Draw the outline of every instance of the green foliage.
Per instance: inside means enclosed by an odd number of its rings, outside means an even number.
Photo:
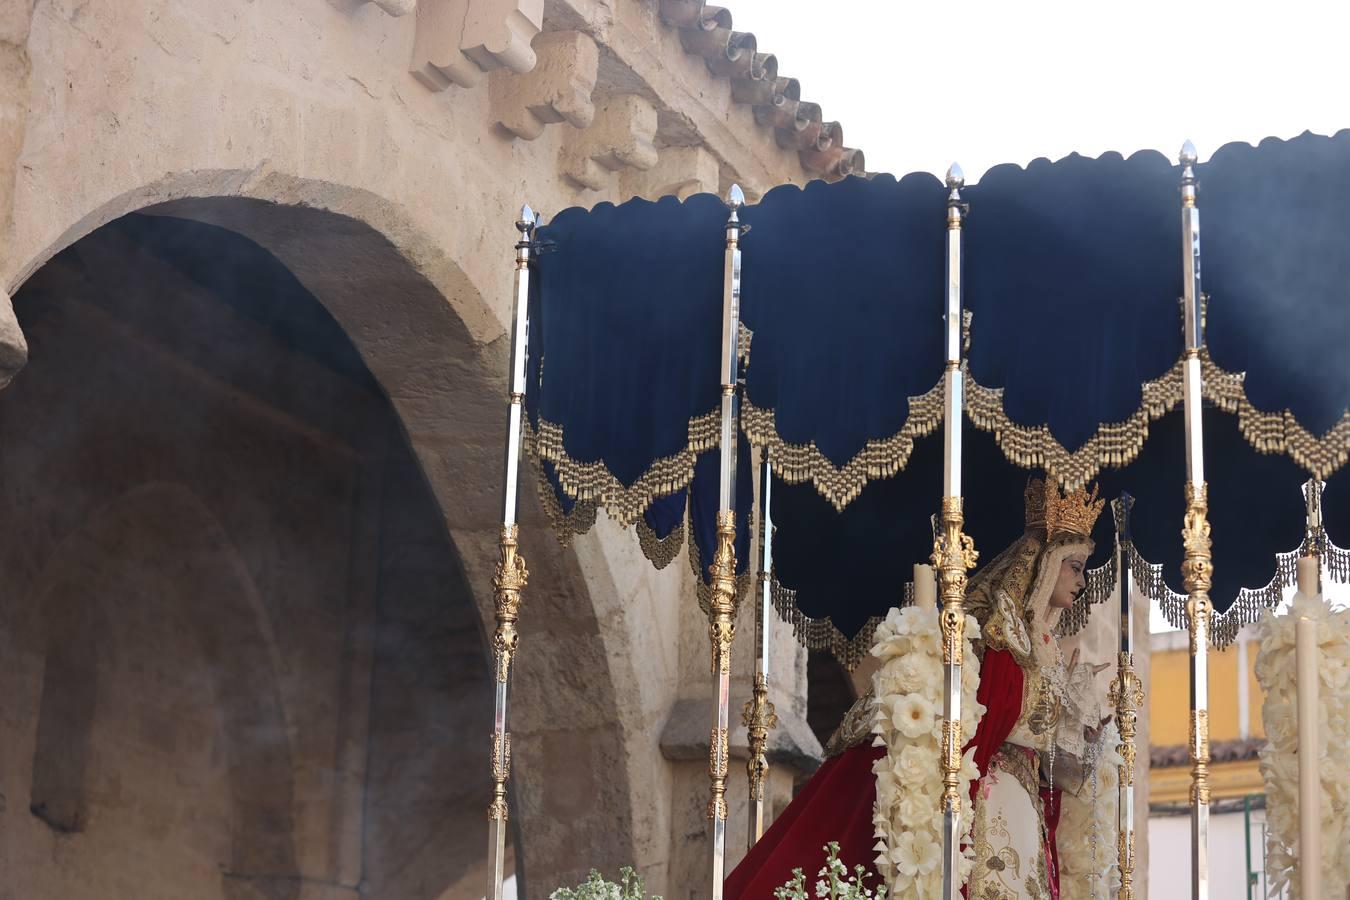
[[[846,900],[868,900],[876,895],[863,883],[869,878],[874,878],[863,865],[858,865],[850,876],[845,864],[838,859],[839,847],[838,842],[831,842],[823,848],[827,854],[826,864],[817,872],[818,879],[813,886],[814,890],[809,891],[803,871],[799,868],[793,870],[793,880],[774,891],[775,900]]]
[[[643,880],[631,867],[623,867],[620,872],[620,882],[616,884],[605,880],[598,870],[592,869],[585,882],[574,888],[559,888],[550,895],[550,900],[663,900],[659,896],[647,897]]]

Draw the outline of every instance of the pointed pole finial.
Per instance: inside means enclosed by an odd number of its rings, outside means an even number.
[[[524,204],[521,210],[520,217],[516,223],[516,227],[523,235],[527,233],[538,224],[538,219],[537,215],[528,204]]]
[[[744,192],[738,184],[734,183],[729,188],[727,199],[727,205],[731,207],[733,211],[746,203]]]
[[[958,190],[965,186],[965,177],[962,169],[958,163],[953,162],[947,171],[945,179],[946,186],[951,190]]]
[[[1179,156],[1179,162],[1184,166],[1194,165],[1198,160],[1198,155],[1195,146],[1191,140],[1187,139],[1183,144]]]

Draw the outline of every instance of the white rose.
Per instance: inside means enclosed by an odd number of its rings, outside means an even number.
[[[895,664],[894,675],[896,688],[903,693],[917,692],[937,682],[941,675],[941,668],[933,663],[932,658],[921,654],[912,654],[898,660]]]
[[[895,768],[895,773],[901,783],[908,787],[917,787],[925,781],[940,777],[937,753],[919,745],[908,745],[901,750]]]
[[[917,693],[909,693],[894,704],[892,715],[892,724],[903,735],[912,740],[932,731],[935,715],[933,704],[925,697]]]

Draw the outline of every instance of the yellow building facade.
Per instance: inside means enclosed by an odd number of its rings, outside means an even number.
[[[1211,652],[1209,671],[1209,707],[1212,797],[1215,801],[1236,799],[1264,792],[1257,755],[1265,736],[1262,720],[1263,695],[1255,675],[1258,646],[1254,628],[1247,627],[1229,648]],[[1152,634],[1151,682],[1148,701],[1151,767],[1150,778],[1150,802],[1155,805],[1187,803],[1190,781],[1189,742],[1189,646],[1187,633],[1178,631]]]

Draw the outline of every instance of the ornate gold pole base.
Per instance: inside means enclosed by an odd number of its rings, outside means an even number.
[[[944,891],[948,900],[957,894],[960,848],[960,819],[962,803],[959,788],[959,775],[962,760],[961,691],[965,621],[964,603],[968,573],[978,559],[971,537],[963,533],[963,505],[961,497],[943,497],[941,519],[942,531],[935,544],[931,560],[937,570],[942,607],[939,614],[944,668],[944,702],[941,758],[943,789],[940,808],[943,816],[944,842]]]
[[[510,734],[506,731],[507,697],[513,659],[518,645],[517,622],[522,591],[527,586],[528,572],[523,557],[518,554],[518,525],[503,525],[500,538],[500,557],[493,580],[497,627],[492,640],[496,677],[496,695],[491,767],[494,785],[493,798],[488,810],[489,827],[489,861],[493,876],[494,900],[500,900],[500,892],[505,876],[506,837],[509,815],[507,795],[511,754]]]
[[[1121,880],[1117,900],[1134,900],[1133,880],[1135,853],[1134,819],[1133,815],[1135,770],[1137,758],[1136,742],[1137,732],[1137,711],[1142,708],[1144,700],[1143,684],[1134,671],[1132,654],[1123,650],[1119,654],[1117,679],[1111,686],[1109,698],[1115,707],[1120,738],[1119,751],[1124,761],[1119,768],[1118,845],[1118,858]]]
[[[711,565],[712,587],[709,614],[709,629],[712,654],[712,670],[718,684],[718,700],[715,723],[710,736],[710,797],[707,814],[713,825],[713,860],[714,898],[720,897],[725,873],[725,839],[728,810],[725,797],[729,754],[729,695],[732,645],[734,640],[737,608],[735,573],[735,511],[723,511],[718,513],[717,532],[718,545]]]
[[[769,767],[767,756],[767,744],[770,730],[777,726],[778,720],[774,704],[768,700],[768,678],[761,673],[756,673],[752,698],[744,706],[742,720],[747,729],[749,749],[747,772],[752,816],[748,837],[748,846],[752,848],[762,835],[766,826],[765,815],[765,788]]]
[[[1191,661],[1191,716],[1189,734],[1192,782],[1190,793],[1192,812],[1192,897],[1203,900],[1209,896],[1208,851],[1210,789],[1209,777],[1208,664],[1209,627],[1212,607],[1208,593],[1212,582],[1212,570],[1210,526],[1207,520],[1207,488],[1205,484],[1188,482],[1186,486],[1186,510],[1183,527],[1184,554],[1182,566],[1183,584],[1189,596],[1187,607],[1189,622]]]

